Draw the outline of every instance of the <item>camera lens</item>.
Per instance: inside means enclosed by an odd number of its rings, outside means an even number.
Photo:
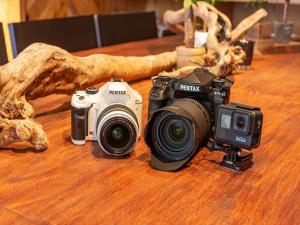
[[[245,126],[245,119],[242,117],[238,117],[236,122],[236,126],[240,129],[243,129]]]
[[[161,131],[161,135],[163,144],[169,148],[173,148],[176,150],[175,151],[184,147],[188,144],[189,139],[188,134],[189,131],[192,132],[193,128],[189,126],[189,122],[186,119],[174,116],[170,116],[169,118],[165,119],[160,126],[162,128]]]
[[[153,113],[152,119],[149,121],[145,135],[147,144],[151,147],[151,151],[162,159],[170,161],[177,161],[185,159],[193,154],[204,141],[208,135],[210,124],[210,119],[209,114],[205,108],[198,102],[192,99],[178,99],[172,104]]]
[[[115,124],[117,125],[113,125],[108,131],[106,136],[108,144],[111,146],[115,148],[121,148],[125,146],[128,142],[130,138],[130,136],[129,129],[125,126],[121,124]]]
[[[185,130],[184,123],[183,125],[182,121],[175,121],[177,120],[173,121],[172,122],[170,125],[169,130],[170,136],[172,139],[172,140],[176,141],[181,140],[184,136],[186,132]]]
[[[117,156],[121,156],[129,154],[132,150],[137,140],[138,124],[137,120],[134,115],[129,109],[123,106],[114,105],[107,109],[99,116],[98,121],[97,134],[98,138],[98,142],[103,151],[109,155]]]
[[[158,116],[154,122],[153,130],[154,134],[154,140],[158,146],[156,150],[162,156],[170,160],[180,160],[186,158],[190,153],[191,155],[192,146],[194,142],[193,137],[194,129],[191,122],[185,118],[168,112],[163,112]],[[190,136],[187,134],[191,134]]]

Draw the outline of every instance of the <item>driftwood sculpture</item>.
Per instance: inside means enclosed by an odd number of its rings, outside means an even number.
[[[123,78],[128,81],[149,77],[157,74],[162,71],[169,70],[175,67],[176,63],[176,52],[168,52],[152,56],[138,57],[130,57],[112,56],[101,54],[84,57],[77,57],[57,47],[39,43],[35,43],[25,49],[16,59],[0,68],[0,148],[18,141],[26,141],[32,144],[36,150],[47,148],[48,140],[43,128],[38,122],[33,119],[34,115],[34,111],[31,105],[26,101],[55,93],[72,94],[74,90],[105,81],[113,77]]]
[[[250,16],[246,18],[232,31],[232,25],[227,16],[208,3],[203,1],[199,1],[192,6],[194,17],[200,17],[206,25],[208,29],[207,47],[207,52],[200,61],[194,62],[192,63],[196,66],[207,67],[212,72],[221,77],[227,75],[234,70],[236,65],[242,62],[245,54],[239,46],[232,46],[232,43],[237,40],[248,30],[260,20],[268,14],[263,8],[259,10]],[[181,25],[185,20],[185,8],[177,11],[167,11],[164,15],[164,22],[171,30],[177,33],[183,32],[185,28]],[[176,73],[183,71],[191,71],[187,68],[184,68]]]
[[[0,148],[19,141],[25,141],[31,143],[36,150],[47,148],[48,140],[43,128],[38,122],[33,119],[34,115],[34,111],[31,105],[26,101],[53,94],[71,94],[75,90],[108,80],[112,77],[117,77],[122,78],[127,81],[150,77],[164,71],[168,71],[176,66],[176,52],[168,52],[156,55],[141,57],[131,57],[111,56],[102,54],[85,57],[77,57],[57,47],[39,43],[35,43],[27,48],[15,59],[9,63],[0,67]],[[226,16],[207,3],[198,1],[197,5],[193,5],[194,15],[202,18],[208,27],[207,53],[200,62],[195,62],[195,66],[208,67],[211,71],[220,76],[226,75],[241,59],[243,55],[242,50],[231,46],[231,43],[236,40],[246,31],[259,20],[267,14],[264,10],[260,10],[240,23],[233,31],[230,22]],[[174,31],[183,31],[180,23],[184,21],[184,10],[180,10],[175,12],[171,11],[166,12],[164,19],[167,25]],[[191,71],[196,67],[184,67],[179,70],[172,72],[172,75],[181,75]]]

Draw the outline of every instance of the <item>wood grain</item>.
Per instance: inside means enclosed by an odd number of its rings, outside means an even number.
[[[143,11],[145,8],[146,0],[123,0],[118,2],[109,0],[53,0],[49,1],[45,0],[26,0],[25,10],[29,20],[45,19],[58,18],[70,16],[88,15],[92,14],[103,13],[107,13],[125,11]]]
[[[0,151],[0,224],[179,224],[240,224],[297,225],[300,220],[300,156],[299,152],[300,144],[300,126],[299,122],[300,96],[299,88],[300,54],[285,54],[283,55],[268,55],[255,58],[252,69],[234,76],[235,84],[232,89],[231,101],[260,106],[264,114],[264,123],[261,146],[254,150],[254,167],[242,173],[236,173],[222,168],[217,164],[222,160],[223,153],[211,153],[205,148],[195,157],[187,168],[175,173],[170,173],[153,170],[149,165],[149,151],[141,138],[134,152],[130,157],[121,159],[108,159],[102,153],[96,143],[88,143],[84,146],[74,146],[70,141],[70,110],[37,118],[45,128],[50,141],[49,149],[38,154],[22,144],[15,145],[19,150],[5,149]],[[145,51],[158,51],[168,44],[159,39],[141,47],[135,42],[113,53],[124,55],[135,50],[134,55],[144,54]],[[143,120],[146,124],[148,102],[147,95],[151,86],[150,79],[133,83],[133,87],[141,92],[144,100],[144,109]],[[36,104],[37,107],[52,105],[53,98],[45,98],[42,105]],[[97,52],[102,50],[94,50],[87,53]],[[174,40],[173,47],[178,44]]]
[[[22,20],[25,20],[27,14],[27,19],[32,20],[46,19],[59,18],[69,16],[74,16],[95,14],[112,13],[117,12],[150,11],[155,11],[158,21],[162,24],[162,19],[163,15],[166,10],[177,10],[183,7],[182,1],[166,0],[124,0],[120,1],[114,0],[50,0],[52,1],[44,0],[20,0],[21,8],[21,16]],[[217,4],[217,8],[231,18],[233,13],[233,3],[229,2],[221,2]]]
[[[147,11],[156,10],[157,18],[160,20],[167,9],[178,9],[182,7],[182,1],[166,0],[162,1],[158,0],[124,0],[120,1],[114,0],[53,0],[49,1],[45,0],[22,0],[22,10],[27,16],[29,20],[46,19],[57,18],[69,16],[74,16],[95,14],[99,14],[119,12]]]

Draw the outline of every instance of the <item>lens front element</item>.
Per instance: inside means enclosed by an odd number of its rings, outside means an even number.
[[[186,132],[185,129],[184,124],[180,121],[173,121],[173,123],[171,123],[169,130],[170,135],[172,139],[177,141],[178,140],[182,139],[184,136]]]
[[[108,144],[115,148],[123,148],[129,141],[130,137],[129,128],[121,124],[114,124],[116,125],[112,125],[109,129],[106,136]]]
[[[243,117],[239,117],[237,120],[236,126],[240,129],[243,129],[245,126],[245,119]]]
[[[171,117],[165,120],[162,125],[163,129],[161,130],[161,134],[163,138],[164,145],[165,145],[171,148],[181,148],[185,146],[189,140],[188,136],[188,132],[190,132],[193,130],[189,130],[188,123],[185,118],[181,118]]]
[[[249,129],[249,124],[250,120],[248,115],[244,113],[235,113],[233,117],[234,117],[233,124],[233,130],[235,130],[239,132],[246,133],[248,133],[250,128]]]

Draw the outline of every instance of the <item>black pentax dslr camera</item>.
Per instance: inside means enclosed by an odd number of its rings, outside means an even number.
[[[224,151],[226,154],[221,165],[237,171],[244,170],[252,166],[252,154],[248,150],[259,146],[261,133],[263,116],[259,108],[233,103],[229,103],[230,91],[233,81],[228,78],[222,79],[218,78],[207,70],[202,68],[194,70],[189,76],[184,78],[178,77],[157,76],[153,81],[153,86],[149,94],[149,121],[146,127],[145,134],[145,138],[146,144],[151,148],[151,163],[154,168],[166,171],[174,171],[179,169],[188,163],[198,150],[200,146],[206,146],[213,151]]]

